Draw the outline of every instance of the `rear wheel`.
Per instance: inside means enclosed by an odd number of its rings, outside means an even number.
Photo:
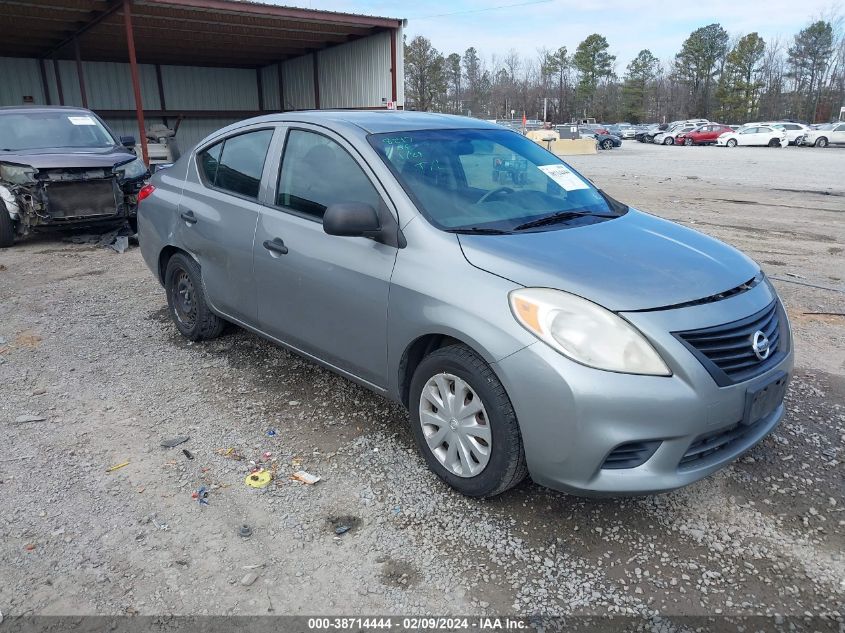
[[[7,209],[4,202],[0,199],[0,248],[10,247],[13,245],[15,236],[15,226]]]
[[[815,146],[817,147],[824,148],[828,146],[828,139],[825,137],[819,137],[815,142]]]
[[[225,326],[225,322],[211,311],[205,297],[200,267],[195,260],[185,254],[177,253],[169,259],[165,274],[165,286],[171,317],[180,333],[187,338],[194,341],[213,339],[221,334]]]
[[[771,147],[780,147],[781,144],[779,139],[775,138],[773,138],[769,141],[768,146]]]
[[[410,390],[410,410],[415,440],[430,469],[448,484],[464,494],[473,497],[487,497],[499,494],[518,484],[528,474],[521,435],[515,413],[503,386],[488,364],[472,350],[462,345],[452,345],[434,351],[422,360],[414,373]]]
[[[726,146],[732,148],[733,148],[737,146],[737,142],[736,139],[729,139],[728,141],[727,139]]]

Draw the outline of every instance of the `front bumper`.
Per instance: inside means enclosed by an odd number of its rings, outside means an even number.
[[[705,368],[670,332],[720,325],[753,313],[768,305],[775,296],[766,283],[751,290],[719,302],[675,310],[622,314],[646,334],[674,373],[671,377],[639,376],[594,370],[571,361],[539,341],[493,365],[510,397],[520,424],[530,474],[535,482],[548,487],[586,496],[644,494],[665,491],[684,486],[718,471],[759,442],[776,427],[784,413],[783,403],[752,427],[746,427],[739,438],[703,458],[681,465],[681,461],[694,442],[732,429],[743,419],[747,391],[766,384],[781,372],[791,375],[793,360],[790,336],[788,353],[778,364],[747,382],[719,388]],[[608,455],[621,444],[649,442],[660,442],[655,452],[642,465],[632,468],[602,469]]]

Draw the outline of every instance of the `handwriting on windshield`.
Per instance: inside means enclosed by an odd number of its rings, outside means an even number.
[[[413,142],[412,136],[398,136],[394,137],[386,137],[381,140],[385,144],[388,157],[392,159],[394,154],[403,161],[418,161],[421,165],[426,161],[420,161],[423,157],[423,153],[417,149]]]

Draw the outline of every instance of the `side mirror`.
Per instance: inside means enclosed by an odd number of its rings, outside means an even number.
[[[136,140],[134,136],[121,136],[120,141],[123,146],[131,148],[136,146]]]
[[[382,232],[382,225],[377,211],[372,206],[362,203],[338,203],[328,206],[323,217],[323,226],[325,233],[331,235],[379,238]]]

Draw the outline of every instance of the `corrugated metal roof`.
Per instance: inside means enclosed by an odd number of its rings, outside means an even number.
[[[259,67],[372,35],[380,30],[400,28],[402,21],[397,19],[290,7],[237,0],[132,0],[131,11],[135,42],[139,62],[166,64]],[[0,0],[0,56],[35,58],[54,55],[66,59],[74,58],[73,39],[77,35],[83,60],[125,61],[127,57],[125,26],[121,3],[102,0]]]

